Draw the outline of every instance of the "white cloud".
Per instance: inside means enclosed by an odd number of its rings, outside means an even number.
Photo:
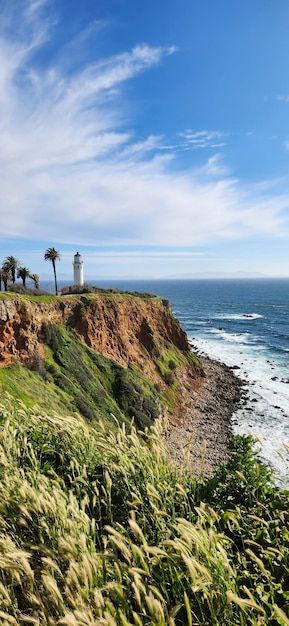
[[[198,131],[193,131],[189,129],[179,134],[184,140],[184,146],[188,149],[196,149],[209,147],[211,148],[222,147],[226,144],[220,140],[224,137],[224,133],[220,131],[210,131],[206,130]]]
[[[28,19],[35,16],[36,13],[41,9],[48,4],[48,0],[31,0],[27,2],[26,9],[26,15]]]
[[[95,261],[111,259],[121,261],[126,260],[134,261],[135,259],[140,260],[145,260],[149,259],[153,260],[168,259],[183,259],[192,261],[195,259],[199,260],[202,259],[212,258],[212,254],[207,252],[181,251],[172,249],[164,251],[162,250],[137,250],[103,251],[99,249],[95,252],[90,253],[86,251],[85,257],[87,262],[95,262]],[[71,258],[71,252],[65,254],[70,261]]]
[[[267,233],[281,235],[287,227],[283,212],[289,205],[287,194],[279,195],[268,187],[262,190],[258,187],[245,188],[232,178],[218,156],[213,156],[200,168],[183,171],[173,167],[175,154],[180,147],[165,146],[164,137],[135,138],[127,123],[131,111],[123,105],[122,94],[126,81],[162,62],[164,58],[174,52],[174,48],[136,46],[133,50],[105,59],[98,60],[74,72],[66,73],[67,65],[62,56],[49,68],[41,69],[37,57],[38,46],[47,39],[52,23],[39,18],[39,10],[47,7],[46,2],[35,1],[28,4],[21,40],[9,33],[9,37],[0,34],[0,196],[2,237],[17,237],[83,245],[120,244],[167,246],[188,246]],[[223,135],[220,131],[187,131],[181,135],[183,144],[189,148],[221,147]]]

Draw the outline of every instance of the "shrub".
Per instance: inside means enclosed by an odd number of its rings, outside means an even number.
[[[174,378],[171,371],[167,372],[165,372],[163,376],[164,381],[168,386],[172,386],[174,382]]]
[[[155,419],[159,416],[159,409],[154,399],[147,395],[146,391],[140,387],[137,383],[130,378],[131,372],[117,366],[115,368],[115,377],[113,385],[113,391],[117,402],[122,411],[129,417],[134,419],[135,423],[138,428],[143,429],[151,425]]]
[[[171,358],[168,363],[168,366],[171,371],[175,370],[177,366],[175,362],[175,360],[174,362]]]
[[[24,295],[39,296],[48,295],[46,296],[50,296],[52,295],[48,292],[42,289],[40,289],[25,287],[22,284],[18,283],[13,283],[15,284],[9,284],[9,292],[22,294]]]
[[[249,435],[236,435],[233,439],[230,446],[230,457],[228,462],[219,466],[213,477],[206,482],[199,498],[215,503],[222,503],[222,507],[231,507],[232,504],[237,505],[249,506],[264,493],[269,493],[272,488],[272,475],[269,469],[258,461],[254,451],[255,441],[253,437]]]
[[[63,295],[72,294],[84,294],[93,292],[93,287],[92,287],[88,284],[83,283],[85,284],[81,285],[75,285],[63,287],[61,290],[61,294]]]
[[[42,330],[44,341],[51,349],[55,355],[58,351],[62,347],[63,341],[62,335],[58,327],[50,323],[48,323],[43,325]]]
[[[36,372],[46,381],[49,379],[48,373],[46,369],[45,362],[37,350],[35,350],[30,358],[29,365],[30,369],[31,369]]]
[[[93,407],[88,401],[85,396],[80,396],[75,399],[76,406],[80,413],[90,421],[91,421],[97,418],[97,414]]]

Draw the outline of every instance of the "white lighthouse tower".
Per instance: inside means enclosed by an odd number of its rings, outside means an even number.
[[[83,262],[81,254],[78,251],[74,256],[73,268],[74,270],[74,285],[83,285],[84,283],[84,277]]]

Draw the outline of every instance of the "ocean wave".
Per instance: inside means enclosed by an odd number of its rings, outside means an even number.
[[[247,321],[263,318],[264,316],[260,314],[254,313],[231,314],[221,313],[214,316],[214,319],[234,320],[238,320]]]
[[[239,343],[247,344],[252,343],[252,337],[250,333],[249,332],[237,333],[229,333],[227,332],[223,329],[212,328],[209,332],[219,338],[230,343],[236,343],[241,344]]]

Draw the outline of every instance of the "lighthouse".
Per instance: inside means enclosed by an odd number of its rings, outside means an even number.
[[[84,283],[83,261],[81,255],[78,251],[74,256],[73,268],[74,270],[74,285],[83,285]]]

